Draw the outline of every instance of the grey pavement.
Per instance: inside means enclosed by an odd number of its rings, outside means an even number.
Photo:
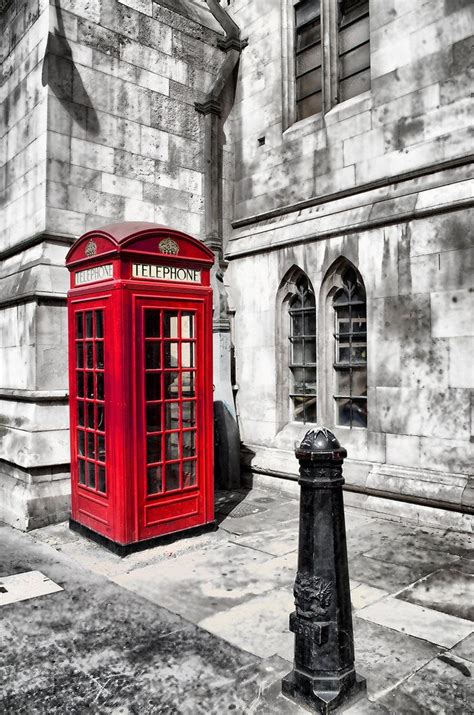
[[[219,531],[140,551],[122,559],[60,524],[23,534],[5,526],[1,529],[2,577],[35,571],[42,572],[45,594],[0,606],[2,641],[0,660],[1,712],[10,713],[296,713],[306,712],[279,694],[281,677],[291,669],[294,636],[288,631],[288,615],[293,609],[292,586],[297,564],[298,498],[272,490],[256,488],[216,494]],[[379,518],[353,508],[346,508],[346,517],[357,670],[367,678],[368,696],[345,710],[350,713],[435,713],[463,715],[474,712],[472,676],[474,656],[474,554],[470,535],[422,527],[412,523]],[[63,589],[48,593],[56,584]]]

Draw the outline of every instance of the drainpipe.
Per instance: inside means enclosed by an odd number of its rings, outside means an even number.
[[[227,265],[223,255],[222,178],[222,95],[235,70],[242,50],[248,43],[240,39],[240,29],[217,0],[206,0],[209,10],[225,32],[225,37],[218,40],[218,47],[225,52],[225,57],[212,88],[202,103],[195,103],[196,110],[204,115],[205,123],[204,150],[205,167],[204,184],[205,206],[205,232],[204,241],[215,254],[216,260],[212,275],[212,283],[214,294],[213,338],[214,356],[214,409],[215,431],[215,463],[216,487],[223,489],[234,489],[240,487],[240,440],[231,379],[231,343],[229,310],[227,293],[224,283],[224,275]]]

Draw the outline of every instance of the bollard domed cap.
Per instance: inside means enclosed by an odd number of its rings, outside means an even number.
[[[347,455],[347,451],[342,447],[334,434],[326,428],[317,426],[313,429],[308,431],[295,451],[296,459],[303,460],[333,459],[337,460],[344,459]]]

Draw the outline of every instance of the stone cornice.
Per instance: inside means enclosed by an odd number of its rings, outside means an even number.
[[[235,229],[265,221],[302,210],[348,197],[412,180],[427,175],[471,164],[474,160],[474,153],[444,162],[439,162],[415,169],[362,184],[340,191],[318,196],[302,201],[233,221],[231,226]]]

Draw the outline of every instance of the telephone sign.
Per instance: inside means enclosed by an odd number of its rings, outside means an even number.
[[[65,259],[71,275],[71,288],[68,294],[72,503],[71,526],[80,525],[122,546],[173,533],[214,524],[213,497],[212,310],[211,268],[214,254],[199,241],[179,231],[153,224],[124,222],[89,232],[76,241]]]

